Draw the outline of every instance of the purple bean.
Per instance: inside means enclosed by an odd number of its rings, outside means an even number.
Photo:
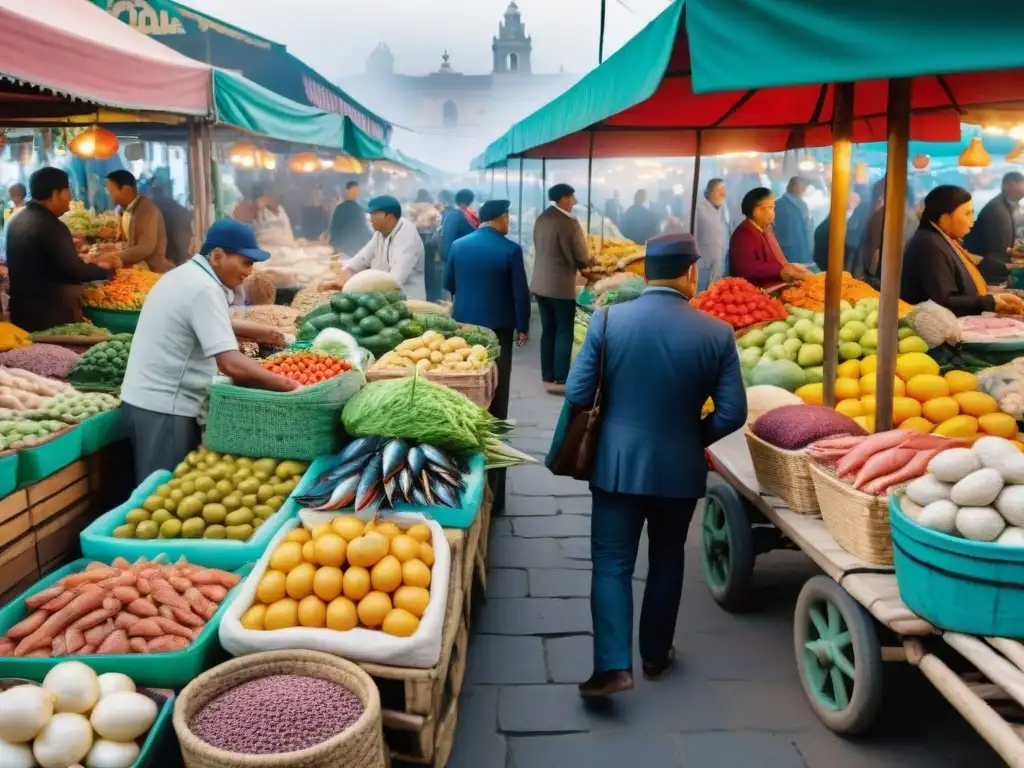
[[[362,715],[364,708],[359,698],[340,685],[316,678],[296,675],[273,675],[248,681],[215,697],[193,716],[189,726],[197,737],[214,747],[243,754],[278,754],[305,749],[324,742],[348,728]]]
[[[41,343],[37,343],[25,347],[9,350],[0,354],[0,364],[9,367],[22,369],[44,377],[63,380],[67,378],[75,364],[79,361],[80,355],[66,348],[56,345]]]

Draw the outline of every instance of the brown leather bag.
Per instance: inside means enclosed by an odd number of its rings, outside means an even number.
[[[563,440],[549,466],[552,474],[566,476],[585,481],[590,479],[595,459],[597,441],[599,436],[601,417],[601,408],[607,337],[608,309],[602,313],[602,336],[597,385],[592,406],[588,409],[570,404],[571,411]]]

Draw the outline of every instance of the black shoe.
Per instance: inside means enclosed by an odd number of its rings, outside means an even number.
[[[664,659],[658,662],[653,662],[643,661],[642,667],[644,678],[648,680],[657,680],[669,671],[675,664],[675,650],[673,646]]]
[[[633,689],[634,685],[634,679],[631,671],[623,670],[615,670],[604,672],[594,673],[589,680],[579,685],[579,691],[582,698],[602,698]]]

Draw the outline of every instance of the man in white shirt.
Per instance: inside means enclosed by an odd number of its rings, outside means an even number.
[[[402,208],[398,200],[391,196],[380,196],[371,200],[368,206],[371,224],[374,230],[374,237],[354,257],[344,264],[344,270],[334,282],[322,287],[327,290],[340,290],[353,275],[367,269],[371,269],[389,273],[400,285],[407,299],[425,299],[425,290],[423,269],[424,249],[422,240],[414,224],[402,219]]]
[[[259,248],[251,226],[232,220],[217,221],[209,230],[200,254],[163,276],[148,295],[135,332],[122,389],[122,419],[134,449],[136,477],[142,479],[158,469],[172,470],[190,451],[200,446],[201,434],[198,418],[204,409],[217,368],[237,385],[276,391],[289,391],[299,388],[294,381],[266,370],[240,352],[228,310],[229,292],[240,287],[256,261],[266,261],[270,255]]]

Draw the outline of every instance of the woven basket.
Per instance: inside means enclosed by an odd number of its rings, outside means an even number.
[[[830,470],[810,460],[810,473],[820,506],[821,516],[828,531],[842,548],[859,558],[876,565],[893,565],[893,553],[890,519],[887,497],[868,494],[855,489],[843,482]]]
[[[215,383],[211,390],[209,415],[206,433],[206,444],[213,450],[239,455],[295,459],[310,461],[321,456],[335,453],[344,441],[340,416],[345,403],[366,383],[362,371],[352,370],[315,385],[304,387],[296,392],[280,393],[244,388],[221,382]]]
[[[371,677],[355,664],[330,654],[300,650],[268,652],[242,657],[213,668],[192,681],[181,693],[175,704],[173,722],[186,768],[384,768],[386,764],[379,693]],[[300,675],[329,681],[341,685],[361,700],[365,711],[352,726],[327,741],[304,750],[274,755],[249,755],[218,749],[199,739],[189,728],[194,715],[216,697],[228,690],[253,679],[281,674]]]
[[[817,515],[819,510],[818,501],[809,471],[809,459],[804,451],[789,451],[775,447],[757,437],[747,426],[745,434],[756,476],[761,491],[780,497],[793,512],[808,515]]]
[[[496,391],[498,381],[497,364],[491,363],[488,367],[479,371],[463,372],[444,372],[426,371],[426,378],[434,383],[446,386],[463,394],[474,403],[485,408],[489,407]],[[368,381],[400,378],[411,374],[413,369],[380,369],[367,371],[366,377]]]

